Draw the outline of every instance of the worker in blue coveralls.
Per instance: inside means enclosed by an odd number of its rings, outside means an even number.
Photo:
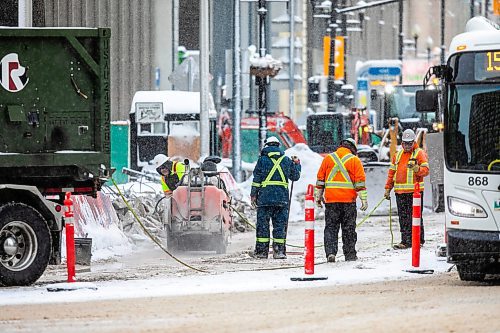
[[[270,239],[270,227],[269,223],[272,219],[273,229],[273,259],[286,259],[286,233],[288,221],[289,201],[288,180],[297,181],[300,177],[301,168],[300,161],[297,157],[290,158],[284,155],[284,151],[280,146],[279,140],[276,137],[272,136],[265,140],[264,148],[262,150],[253,173],[253,179],[251,191],[251,202],[253,207],[257,209],[256,243],[255,250],[251,256],[261,259],[267,259],[268,255]]]

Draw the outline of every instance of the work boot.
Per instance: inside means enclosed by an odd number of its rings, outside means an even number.
[[[262,242],[256,242],[255,249],[250,255],[251,257],[259,259],[267,259],[268,257],[269,248],[269,244],[267,241],[266,243]]]
[[[359,258],[355,255],[353,256],[347,256],[345,257],[345,261],[355,261]]]
[[[395,245],[392,247],[396,250],[402,249],[406,249],[411,248],[411,245],[409,245],[402,243],[400,243]]]
[[[253,251],[248,254],[253,258],[260,259],[267,259],[268,257],[268,253]]]
[[[287,259],[287,257],[284,251],[284,244],[273,244],[273,258],[276,259]]]
[[[334,261],[335,263],[335,255],[333,254],[329,254],[327,257],[327,262],[333,263]]]

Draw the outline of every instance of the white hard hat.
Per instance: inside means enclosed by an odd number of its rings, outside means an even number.
[[[415,141],[416,136],[413,130],[409,129],[406,129],[403,133],[402,137],[402,141],[405,142],[411,142]]]
[[[272,136],[268,137],[265,141],[265,146],[268,146],[273,144],[274,142],[274,145],[279,146],[280,144],[279,140],[274,136]]]
[[[159,154],[155,156],[152,162],[156,169],[157,168],[165,163],[169,159],[168,156],[167,156],[163,154]]]
[[[347,138],[343,140],[341,140],[349,143],[357,149],[357,145],[354,139],[352,138]]]

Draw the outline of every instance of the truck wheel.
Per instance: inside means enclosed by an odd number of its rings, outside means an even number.
[[[469,265],[457,265],[457,269],[459,274],[460,279],[463,281],[483,281],[485,277],[486,274],[480,271],[478,271],[478,267],[477,266]]]
[[[38,211],[27,205],[22,203],[9,203],[0,207],[0,284],[6,286],[23,286],[32,284],[42,275],[48,264],[51,252],[51,235],[47,224],[45,220]]]

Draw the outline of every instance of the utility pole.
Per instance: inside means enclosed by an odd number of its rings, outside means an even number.
[[[289,52],[290,56],[289,69],[289,115],[293,120],[295,115],[294,113],[295,95],[294,96],[295,88],[294,81],[295,77],[294,72],[295,74],[295,46],[294,42],[295,38],[295,24],[294,26],[295,20],[295,0],[289,0],[290,24],[290,35]]]
[[[445,14],[446,16],[445,9],[445,0],[441,0],[441,28],[440,26],[441,32],[441,45],[440,60],[441,64],[445,64]]]
[[[210,154],[209,116],[209,0],[200,0],[200,27],[199,31],[200,43],[200,108],[200,158],[204,158]]]
[[[258,98],[259,120],[259,137],[260,149],[264,148],[264,142],[266,138],[267,134],[267,105],[266,101],[268,97],[267,92],[268,77],[262,76],[256,76],[256,83],[258,86]],[[258,10],[259,18],[259,47],[260,57],[262,58],[266,56],[266,28],[265,23],[267,11],[266,4],[266,0],[259,0],[259,6]]]
[[[19,0],[18,7],[18,26],[21,27],[32,27],[32,0]]]
[[[233,49],[233,87],[232,110],[233,108],[232,117],[232,172],[236,182],[240,183],[242,181],[241,176],[241,96],[241,74],[240,51],[241,44],[240,37],[240,0],[235,0],[233,3],[234,24]]]
[[[403,31],[403,14],[404,16],[403,0],[399,0],[398,6],[399,8],[399,16],[398,33],[399,31],[398,40],[398,58],[401,62],[402,64],[403,60],[403,36],[404,38]],[[399,78],[399,83],[402,84],[403,78],[401,74]],[[442,2],[445,0],[441,0]]]
[[[172,0],[172,42],[173,40],[172,47],[172,55],[173,53],[172,62],[172,72],[178,65],[178,58],[179,36],[179,25],[178,27],[179,21],[179,0]]]
[[[347,14],[342,12],[341,17],[341,29],[342,35],[344,39],[343,43],[344,43],[343,61],[344,63],[344,70],[343,77],[344,83],[347,83],[347,69],[346,62],[347,56],[346,58],[347,52],[347,37],[348,39],[347,32]],[[342,0],[342,5],[341,3],[342,8],[345,8],[347,4],[346,0]]]
[[[335,61],[336,39],[337,17],[337,10],[338,0],[333,0],[332,3],[330,21],[330,46],[328,78],[328,103],[327,112],[335,112],[335,70],[336,66]]]

